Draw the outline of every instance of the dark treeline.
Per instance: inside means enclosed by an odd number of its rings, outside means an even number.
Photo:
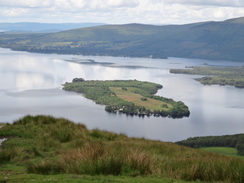
[[[238,153],[238,155],[244,155],[244,134],[238,134],[234,135],[230,135],[218,136],[213,136],[199,137],[189,138],[185,140],[177,142],[177,144],[186,146],[194,148],[207,147],[232,147],[237,149]]]
[[[190,116],[190,112],[187,106],[182,102],[176,102],[172,100],[171,103],[174,106],[169,110],[155,110],[151,111],[150,109],[146,109],[145,107],[141,106],[137,106],[132,103],[127,102],[126,104],[124,101],[124,103],[117,105],[107,105],[104,109],[108,112],[114,113],[112,112],[120,112],[129,115],[133,116],[134,115],[138,115],[143,117],[146,116],[151,116],[162,117],[179,118],[188,117]],[[161,101],[165,100],[164,99],[164,97],[160,97],[162,98]],[[150,98],[155,98],[153,97],[152,97]]]

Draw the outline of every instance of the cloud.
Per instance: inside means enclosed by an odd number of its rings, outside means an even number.
[[[52,5],[52,1],[48,0],[1,0],[0,2],[0,6],[3,7],[23,8],[23,7],[27,8],[30,7],[28,8],[43,7],[47,7]]]
[[[0,6],[5,7],[12,7],[16,8],[17,7],[36,8],[44,8],[48,7],[59,8],[75,8],[73,9],[82,8],[100,9],[104,8],[106,9],[112,7],[132,7],[136,6],[139,2],[139,0],[106,0],[108,1],[100,0],[16,0],[1,0],[0,2]]]
[[[138,5],[139,3],[139,1],[135,0],[108,0],[107,3],[108,6],[115,7],[134,7]]]
[[[244,5],[244,1],[242,0],[165,0],[169,3],[173,3],[186,4],[190,5],[207,6],[217,6],[234,7],[243,7]]]
[[[16,22],[21,21],[44,22],[55,22],[59,23],[66,22],[97,22],[117,24],[128,23],[163,24],[179,24],[202,21],[216,20],[216,21],[230,18],[239,17],[244,15],[244,0],[105,0],[107,1],[101,0],[0,0],[0,21],[7,22],[5,21]]]
[[[9,17],[7,16],[11,17],[15,17],[20,16],[24,14],[28,14],[29,11],[27,9],[21,8],[12,8],[10,9],[1,10],[3,11],[1,12],[4,16]]]

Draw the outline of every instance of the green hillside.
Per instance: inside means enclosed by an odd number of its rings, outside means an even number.
[[[153,182],[162,183],[177,182],[182,183],[186,181],[199,182],[217,182],[240,183],[244,182],[244,161],[226,156],[186,147],[171,143],[134,138],[130,138],[125,135],[108,132],[95,129],[90,131],[82,124],[76,124],[66,119],[47,116],[25,116],[24,118],[14,121],[13,124],[5,124],[0,130],[0,137],[9,138],[4,142],[0,152],[0,182],[101,182],[136,182],[149,183]]]
[[[244,156],[244,134],[237,134],[235,135],[214,136],[198,137],[190,138],[177,142],[177,144],[195,148],[212,147],[229,147],[236,148],[237,150],[237,154],[240,155]]]
[[[11,48],[17,50],[24,50],[34,52],[71,54],[94,55],[128,56],[137,57],[151,57],[155,58],[178,57],[192,58],[215,59],[233,60],[238,61],[244,61],[244,18],[231,19],[221,22],[206,22],[182,25],[171,25],[159,26],[138,24],[116,25],[107,25],[76,29],[56,33],[44,34],[20,34],[0,33],[0,46]]]

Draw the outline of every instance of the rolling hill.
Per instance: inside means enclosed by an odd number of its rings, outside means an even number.
[[[45,23],[27,22],[20,22],[18,23],[0,23],[0,31],[3,32],[55,32],[72,29],[84,27],[88,27],[93,26],[104,25],[101,23]]]
[[[0,46],[14,49],[15,50],[23,50],[33,52],[71,54],[94,55],[129,56],[130,57],[145,57],[162,58],[173,57],[196,58],[221,60],[244,61],[244,17],[218,22],[205,22],[181,25],[167,25],[161,26],[137,24],[115,25],[105,25],[83,28],[68,30],[55,33],[25,34],[21,33],[17,34],[5,33],[0,33]]]

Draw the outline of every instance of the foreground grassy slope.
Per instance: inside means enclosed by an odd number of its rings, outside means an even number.
[[[143,177],[139,176],[135,177],[125,176],[103,176],[97,175],[99,176],[82,175],[70,174],[48,175],[26,174],[22,171],[19,171],[17,174],[13,173],[8,173],[8,175],[5,175],[3,179],[0,178],[0,180],[7,181],[7,183],[31,183],[29,182],[36,183],[51,183],[55,182],[62,183],[192,183],[196,181],[190,181],[176,180],[167,178],[155,177]],[[9,168],[5,168],[8,169],[9,171]]]
[[[197,58],[231,60],[243,61],[244,55],[244,30],[244,17],[241,18],[228,20],[221,22],[208,22],[180,25],[172,25],[158,26],[137,24],[117,25],[107,25],[71,30],[48,34],[18,34],[0,33],[0,46],[10,48],[17,50],[21,50],[46,53],[76,54],[89,55],[104,55],[119,56],[142,57],[164,58],[171,57]]]
[[[170,182],[170,179],[177,179],[189,181],[194,181],[198,180],[202,181],[225,182],[243,182],[244,174],[244,162],[237,159],[193,149],[174,144],[135,138],[130,138],[122,134],[116,134],[104,131],[96,130],[88,130],[83,124],[77,124],[62,118],[55,118],[48,116],[28,116],[9,124],[0,129],[0,136],[10,138],[3,143],[3,148],[0,154],[0,180],[10,182],[21,182],[21,180],[30,180],[36,182],[40,179],[49,181],[52,180],[66,180],[70,179],[70,183],[81,179],[85,181],[94,180],[98,182],[124,182]],[[104,175],[113,175],[105,178]],[[140,177],[143,176],[143,181]],[[93,177],[88,176],[93,175]]]

